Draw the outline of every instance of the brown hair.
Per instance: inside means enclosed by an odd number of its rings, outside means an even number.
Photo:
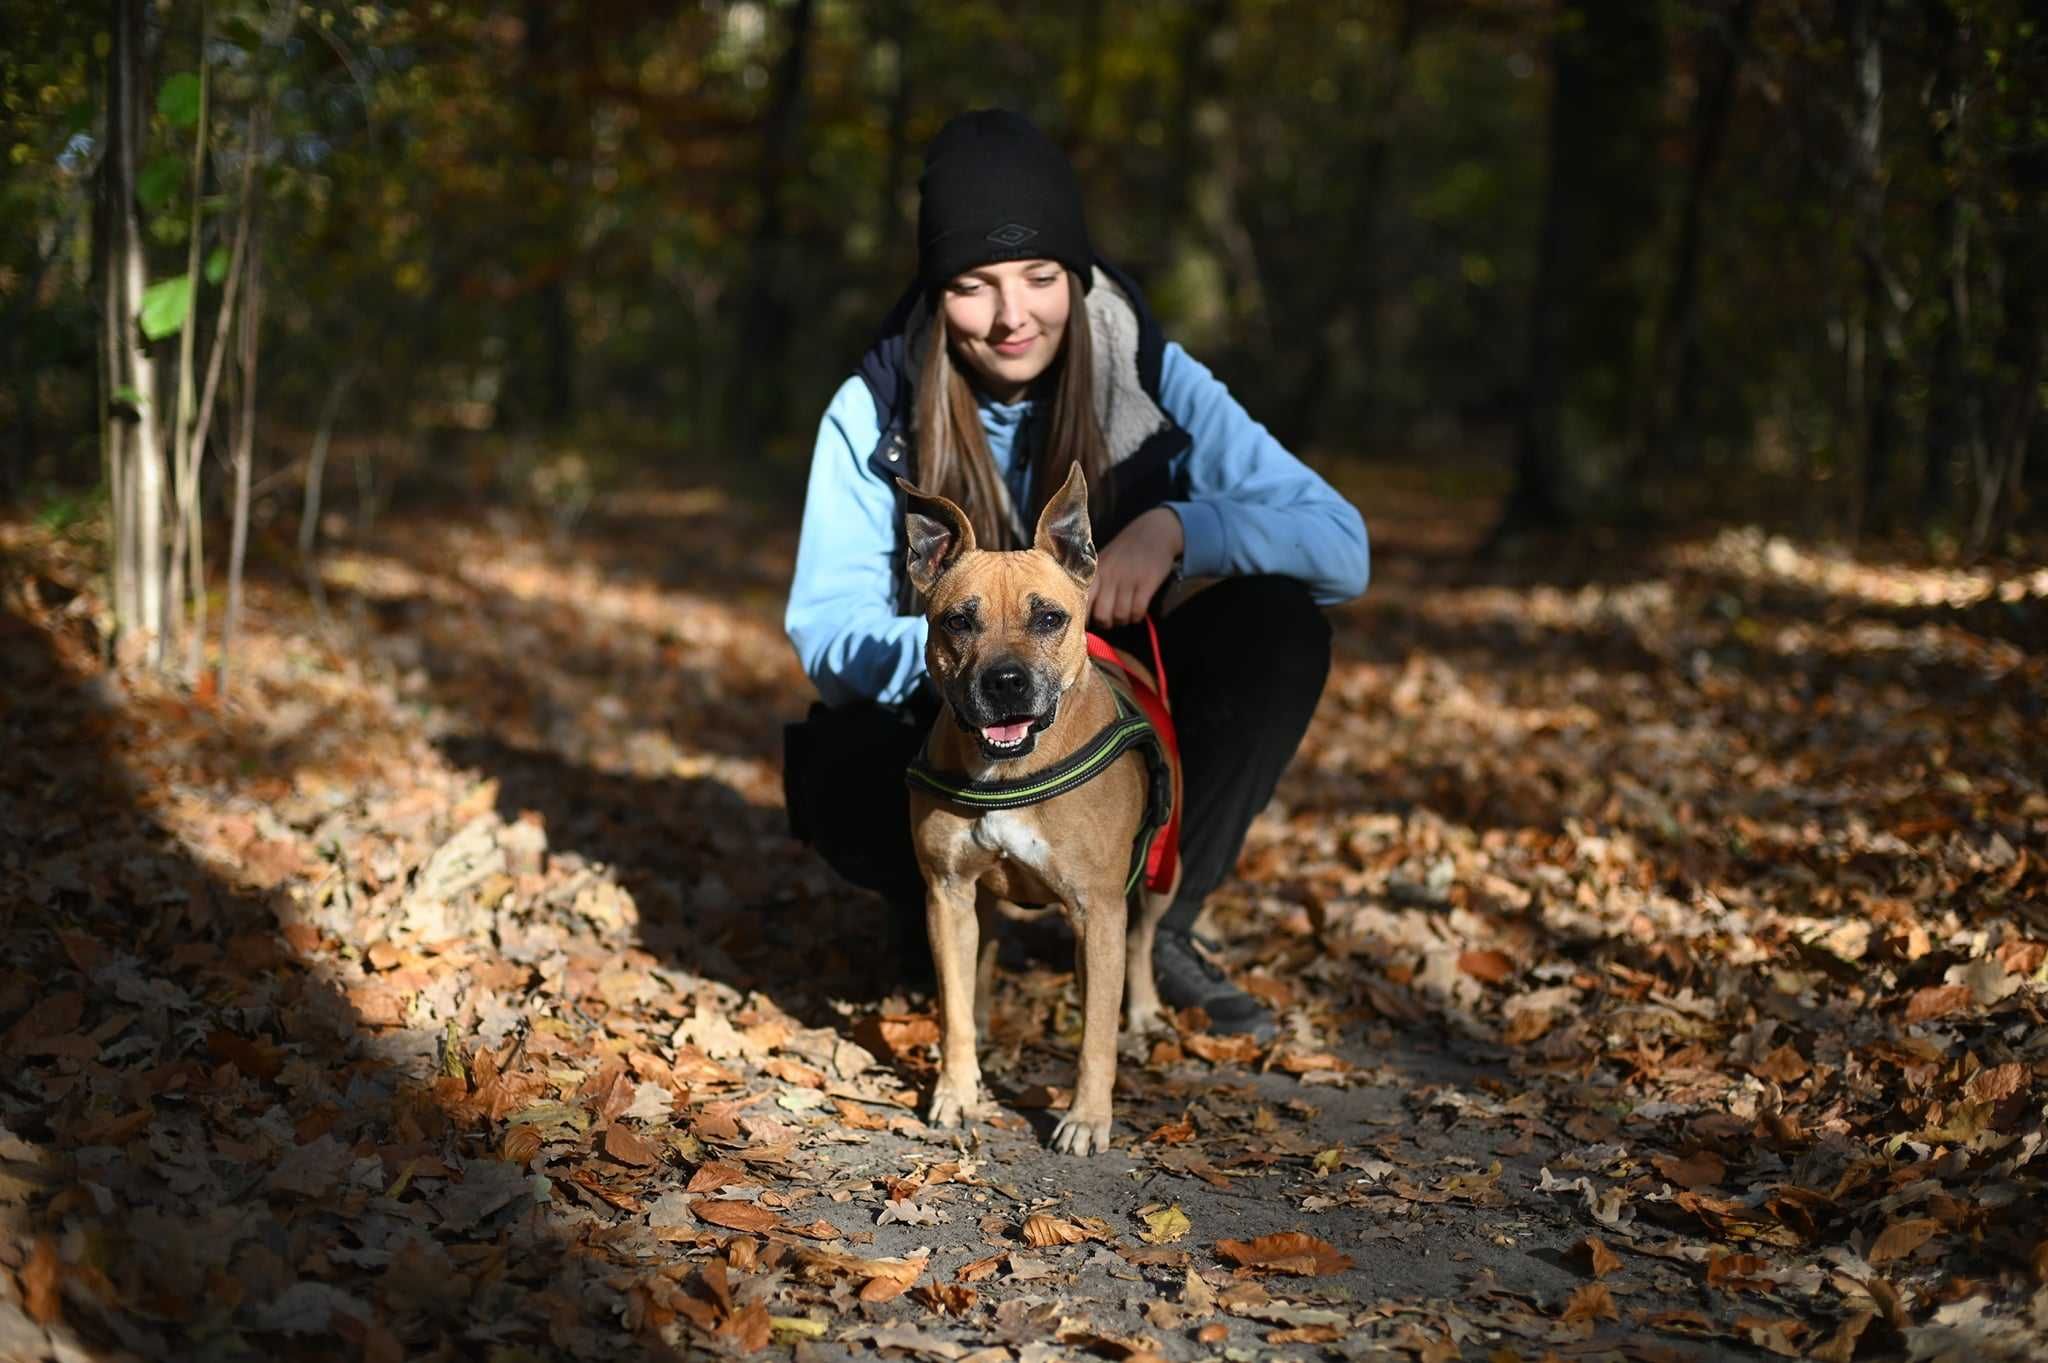
[[[917,378],[913,430],[917,445],[917,481],[924,490],[950,499],[967,513],[980,546],[995,549],[1024,548],[999,517],[1005,494],[982,427],[971,382],[946,341],[942,312],[934,299],[930,306],[933,331]],[[1109,453],[1093,408],[1093,343],[1081,278],[1067,270],[1070,310],[1062,345],[1048,431],[1038,454],[1033,480],[1034,505],[1020,509],[1028,534],[1046,500],[1060,489],[1071,466],[1078,460],[1089,482],[1091,518],[1099,523],[1109,511]]]

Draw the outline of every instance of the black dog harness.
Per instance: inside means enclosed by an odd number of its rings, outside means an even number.
[[[979,811],[1011,810],[1038,804],[1077,789],[1105,771],[1116,760],[1135,747],[1144,754],[1148,781],[1146,808],[1134,846],[1132,869],[1124,889],[1127,897],[1145,873],[1154,837],[1169,823],[1172,813],[1172,778],[1164,743],[1150,720],[1113,684],[1110,689],[1118,710],[1118,716],[1083,747],[1058,764],[1029,776],[1009,780],[971,781],[962,774],[932,768],[924,751],[905,768],[908,785],[956,806]]]

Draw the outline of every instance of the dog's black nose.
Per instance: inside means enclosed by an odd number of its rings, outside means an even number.
[[[988,669],[981,677],[980,685],[983,696],[990,705],[1000,707],[1007,706],[1020,708],[1030,695],[1030,676],[1023,667],[1015,663],[1002,663]],[[1006,713],[1016,713],[1014,708]]]

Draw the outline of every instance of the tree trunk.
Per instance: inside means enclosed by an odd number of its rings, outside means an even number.
[[[887,97],[887,122],[885,159],[879,191],[877,229],[886,260],[890,244],[901,240],[906,230],[901,204],[905,167],[907,162],[912,88],[909,67],[909,46],[915,18],[911,0],[886,0],[877,6],[881,13],[877,37],[895,52],[893,78]]]
[[[1661,458],[1670,467],[1690,470],[1698,466],[1699,304],[1702,247],[1709,188],[1718,165],[1748,48],[1756,9],[1755,0],[1734,0],[1702,38],[1698,90],[1693,106],[1690,148],[1678,230],[1666,272],[1671,281],[1654,346],[1647,421],[1634,461],[1638,477]]]
[[[1943,520],[1954,507],[1958,475],[1966,451],[1981,441],[1981,411],[1967,373],[1966,359],[1971,345],[1968,214],[1961,179],[1960,159],[1967,102],[1968,36],[1951,0],[1925,0],[1924,13],[1936,49],[1929,98],[1930,154],[1942,187],[1935,209],[1934,238],[1937,262],[1928,275],[1940,281],[1943,309],[1931,359],[1920,510],[1927,523]]]
[[[554,19],[555,6],[544,0],[527,0],[524,11],[523,57],[527,78],[530,147],[540,164],[540,182],[545,188],[537,199],[539,221],[533,224],[535,262],[538,282],[529,304],[539,345],[537,383],[532,397],[538,400],[538,416],[546,429],[562,429],[574,415],[575,371],[574,333],[569,297],[569,274],[577,243],[576,216],[579,186],[561,181],[567,166],[580,163],[582,149],[571,131],[575,105],[563,96],[562,83],[570,63],[558,49],[563,42],[574,41]],[[580,33],[584,25],[569,26]]]
[[[103,323],[108,382],[106,461],[113,520],[112,546],[117,655],[125,662],[163,662],[164,558],[164,459],[159,434],[155,367],[136,319],[147,276],[144,247],[134,205],[139,143],[147,101],[142,90],[145,0],[114,0],[111,7],[107,69],[107,153],[103,166]]]
[[[743,448],[758,449],[773,433],[781,406],[776,376],[783,374],[789,328],[787,300],[782,296],[783,259],[788,250],[786,187],[793,179],[804,119],[807,69],[814,26],[815,0],[797,0],[788,13],[788,39],[777,67],[770,104],[764,121],[755,188],[760,207],[751,245],[748,285],[743,295],[736,380],[729,384],[733,436]]]
[[[256,415],[257,370],[260,347],[261,304],[261,227],[252,223],[242,310],[237,329],[240,382],[240,400],[233,441],[234,496],[227,598],[216,690],[223,702],[229,695],[234,650],[241,616],[243,571],[247,544],[251,473]]]
[[[2048,146],[2035,139],[2022,145],[2010,158],[2010,179],[2000,187],[2010,210],[1999,231],[2004,258],[2002,302],[2003,320],[1993,354],[1993,380],[1999,387],[1991,404],[1997,415],[1981,456],[1977,460],[1970,545],[1975,553],[1994,548],[2016,518],[2030,444],[2039,418],[2041,385],[2048,380]],[[2037,90],[2028,111],[2036,119],[2048,113]]]
[[[1851,204],[1850,228],[1860,269],[1849,316],[1846,387],[1853,474],[1850,517],[1852,534],[1882,522],[1891,474],[1894,425],[1891,352],[1896,323],[1885,277],[1884,251],[1885,171],[1882,148],[1884,76],[1879,0],[1844,0],[1842,12],[1852,87],[1847,164]]]
[[[1576,0],[1559,19],[1552,41],[1553,87],[1549,121],[1546,195],[1529,311],[1525,384],[1521,396],[1514,486],[1492,540],[1567,523],[1600,464],[1625,449],[1637,369],[1636,329],[1644,307],[1635,259],[1641,243],[1653,234],[1657,205],[1654,153],[1664,48],[1659,8],[1636,0]],[[1576,444],[1567,450],[1564,435],[1569,410]]]
[[[1356,169],[1341,200],[1351,246],[1328,263],[1329,288],[1336,302],[1329,324],[1311,338],[1309,362],[1293,399],[1277,417],[1285,444],[1304,446],[1318,436],[1340,349],[1358,347],[1368,393],[1374,393],[1382,377],[1380,244],[1392,161],[1393,123],[1406,66],[1421,25],[1418,0],[1397,0],[1391,35],[1367,93],[1339,98],[1339,107],[1360,107],[1365,134]],[[1371,418],[1366,429],[1378,435],[1378,418]]]

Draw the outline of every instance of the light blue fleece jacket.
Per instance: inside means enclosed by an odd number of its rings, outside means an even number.
[[[1174,486],[1187,489],[1186,499],[1165,502],[1181,519],[1185,542],[1181,569],[1186,578],[1278,574],[1301,580],[1319,604],[1332,605],[1359,595],[1368,583],[1369,553],[1364,521],[1353,506],[1255,421],[1207,368],[1169,341],[1163,351],[1159,405],[1191,438],[1190,448],[1173,464]],[[903,703],[921,686],[925,671],[926,619],[894,612],[894,560],[897,550],[895,491],[868,466],[880,438],[879,417],[867,385],[856,375],[841,386],[824,413],[814,454],[785,626],[803,667],[829,705],[862,700]],[[1004,405],[983,398],[979,409],[993,459],[1019,508],[1029,506],[1035,440],[1032,399]]]

